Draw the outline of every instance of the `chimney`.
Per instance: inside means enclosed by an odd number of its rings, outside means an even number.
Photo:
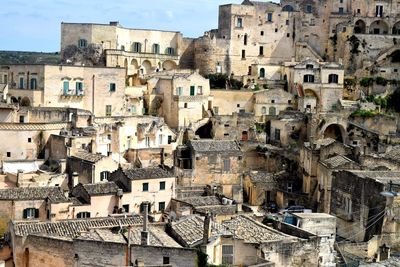
[[[148,207],[149,203],[148,202],[144,202],[142,203],[144,211],[143,222],[143,229],[141,233],[141,245],[146,246],[150,245],[149,244],[149,240],[148,225]]]
[[[203,245],[207,245],[211,236],[211,217],[210,213],[207,212],[204,221],[203,238]]]
[[[79,181],[79,174],[77,172],[73,172],[72,175],[72,187],[76,187],[74,186],[78,185]]]

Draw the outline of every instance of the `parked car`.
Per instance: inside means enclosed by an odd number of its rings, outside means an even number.
[[[279,211],[279,209],[277,203],[274,201],[270,201],[270,202],[264,205],[264,210],[268,211],[266,212],[274,213],[278,213]]]

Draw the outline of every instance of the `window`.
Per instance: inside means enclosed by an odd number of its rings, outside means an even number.
[[[229,172],[230,170],[230,159],[228,158],[229,159],[224,159],[223,162],[223,169],[225,172]]]
[[[165,181],[161,181],[159,185],[159,189],[160,191],[165,190],[166,184],[166,182]]]
[[[188,103],[184,103],[184,108],[188,108]]]
[[[357,14],[360,14],[361,12],[361,10],[359,9],[357,9]]]
[[[343,14],[344,12],[344,8],[343,7],[339,7],[339,14]]]
[[[142,191],[144,192],[148,192],[149,190],[149,184],[147,183],[143,183],[142,186]]]
[[[125,51],[125,46],[123,44],[120,49],[123,51]]]
[[[175,52],[174,48],[170,47],[168,47],[167,50],[167,54],[170,55],[174,55],[175,53]]]
[[[11,152],[7,152],[6,155],[7,153],[7,157],[11,157]]]
[[[243,19],[241,18],[237,18],[237,20],[236,27],[241,28],[243,27]]]
[[[63,81],[63,91],[64,95],[68,95],[69,93],[69,81]]]
[[[266,107],[262,107],[261,111],[262,115],[266,115]]]
[[[109,91],[111,92],[115,92],[116,90],[116,84],[114,83],[110,83],[109,87]]]
[[[197,93],[198,95],[202,95],[203,93],[203,87],[202,86],[198,86],[197,89]]]
[[[170,258],[165,256],[163,258],[163,264],[166,265],[170,264]]]
[[[337,85],[338,81],[338,75],[336,74],[329,74],[328,78],[328,82],[331,83],[336,83]]]
[[[280,129],[275,129],[275,141],[280,141]]]
[[[141,43],[137,42],[134,42],[132,47],[132,51],[135,53],[140,53],[141,51]]]
[[[350,197],[345,197],[345,211],[346,215],[350,218],[350,217],[352,213],[352,201]]]
[[[151,137],[147,136],[145,138],[145,143],[146,147],[150,147],[150,138]]]
[[[240,104],[237,104],[237,107],[240,108]]]
[[[24,123],[24,116],[19,116],[19,121],[20,123]]]
[[[161,134],[159,134],[159,144],[162,145],[163,143],[163,135]]]
[[[217,115],[219,114],[219,107],[215,106],[216,107],[213,107],[214,114]]]
[[[37,79],[35,78],[31,78],[30,83],[30,89],[34,90],[37,89]]]
[[[304,83],[314,83],[314,75],[304,75],[303,80]]]
[[[122,206],[125,212],[125,213],[129,213],[129,204],[124,205]]]
[[[75,83],[76,87],[76,94],[79,95],[83,95],[83,83],[79,81]]]
[[[153,44],[152,48],[152,52],[155,54],[159,54],[160,52],[160,45],[158,44]]]
[[[293,12],[294,11],[294,7],[290,5],[287,5],[283,7],[282,10],[282,11],[287,12]]]
[[[165,202],[159,202],[159,205],[158,210],[161,212],[165,210]]]
[[[245,59],[246,57],[246,51],[244,50],[242,50],[242,59]]]
[[[382,17],[383,15],[383,6],[381,5],[377,5],[376,8],[376,17]]]
[[[32,142],[32,138],[28,138],[28,143],[31,143]]]
[[[268,22],[272,22],[272,18],[273,14],[272,13],[268,13],[267,16],[267,20]]]
[[[285,24],[288,25],[289,25],[289,20],[286,20]]]
[[[261,31],[260,34],[262,36],[264,36],[264,31]]]
[[[287,33],[287,37],[289,38],[290,37],[290,33]]]
[[[112,106],[110,105],[106,105],[106,116],[111,116],[112,114]]]
[[[24,89],[24,79],[25,78],[21,77],[19,79],[19,89]]]
[[[28,219],[39,218],[39,209],[31,208],[27,208],[23,210],[23,219]]]
[[[292,102],[292,100],[288,100],[288,104],[291,104]]]
[[[195,95],[195,86],[190,86],[190,95],[193,96]]]
[[[172,142],[172,136],[170,135],[168,135],[168,144],[171,144]]]
[[[176,92],[177,90],[176,94],[179,96],[182,96],[183,94],[183,88],[181,87],[177,87]]]
[[[259,54],[260,56],[264,55],[264,47],[262,46],[260,46],[259,50]]]
[[[262,68],[260,70],[260,78],[265,78],[265,70],[266,69]]]
[[[231,245],[223,245],[222,248],[222,264],[227,264],[232,265],[234,263],[233,260],[233,246]]]
[[[248,36],[246,33],[244,36],[244,44],[246,47],[247,44]]]
[[[143,213],[144,211],[144,205],[142,202],[140,205],[140,213]],[[151,206],[149,202],[148,204],[148,212],[152,211],[151,210]]]
[[[80,39],[78,42],[78,47],[81,48],[86,48],[87,46],[87,40],[85,39]]]
[[[311,64],[306,64],[306,69],[312,69],[315,67]]]
[[[312,13],[312,5],[307,5],[306,8],[306,13]]]
[[[100,179],[101,181],[106,180],[108,180],[110,172],[108,171],[104,171],[100,173]]]
[[[77,215],[78,220],[80,218],[90,218],[90,212],[79,212]]]
[[[271,103],[275,103],[275,100],[271,100]]]

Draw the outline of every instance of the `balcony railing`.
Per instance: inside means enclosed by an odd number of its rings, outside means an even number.
[[[85,96],[84,91],[85,90],[73,90],[75,89],[65,90],[63,88],[61,96],[62,95],[64,97],[81,97]]]

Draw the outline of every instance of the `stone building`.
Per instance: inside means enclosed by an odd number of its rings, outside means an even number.
[[[175,168],[178,175],[178,184],[182,186],[199,185],[203,186],[208,185],[219,187],[222,189],[222,194],[240,203],[242,202],[242,191],[241,187],[242,169],[243,154],[237,141],[213,140],[204,140],[193,140],[189,141],[187,146],[178,147],[175,156]]]
[[[276,199],[277,180],[274,173],[270,173],[263,171],[252,171],[247,174],[245,174],[243,182],[243,187],[245,196],[244,199],[247,199],[247,203],[252,206],[260,206],[264,204],[268,204]]]
[[[273,89],[269,90],[258,91],[254,93],[254,113],[256,117],[261,119],[261,122],[263,122],[262,118],[266,116],[266,115],[271,116],[279,115],[280,112],[292,109],[293,110],[297,108],[294,95],[291,94],[281,89]]]
[[[338,235],[352,241],[361,242],[370,240],[373,236],[382,234],[382,227],[386,216],[389,215],[385,212],[386,202],[386,198],[380,194],[385,191],[393,191],[390,187],[391,181],[396,185],[399,181],[400,172],[380,171],[346,170],[333,173],[332,188],[336,188],[331,193],[331,214],[337,217]],[[351,183],[348,182],[350,179]]]
[[[185,57],[183,55],[192,41],[189,39],[184,39],[181,33],[172,31],[133,29],[126,28],[122,26],[117,22],[110,22],[110,24],[74,23],[61,23],[61,54],[64,62],[77,64],[100,65],[104,65],[108,67],[122,67],[126,69],[127,75],[142,74],[144,75],[163,70],[168,70],[175,69]]]
[[[197,128],[196,125],[205,117],[209,117],[208,112],[212,110],[212,96],[210,96],[210,85],[209,80],[205,78],[196,72],[175,72],[171,74],[167,74],[153,75],[154,78],[149,82],[153,88],[150,88],[149,108],[150,112],[164,117],[166,122],[171,128],[178,129],[182,129],[188,127]]]
[[[6,68],[7,72],[8,93],[8,97],[12,103],[18,103],[22,106],[45,107],[68,107],[89,110],[96,116],[101,116],[124,115],[127,111],[124,101],[125,97],[125,71],[121,68],[113,68],[78,66],[54,65],[3,65],[2,68]]]
[[[149,211],[156,221],[160,221],[164,212],[170,209],[170,205],[171,199],[175,197],[176,179],[173,174],[159,167],[154,168],[130,169],[119,169],[110,174],[109,180],[115,182],[119,187],[123,189],[124,194],[121,200],[121,205],[126,212],[139,214],[139,213],[143,212],[144,202],[149,202]]]

